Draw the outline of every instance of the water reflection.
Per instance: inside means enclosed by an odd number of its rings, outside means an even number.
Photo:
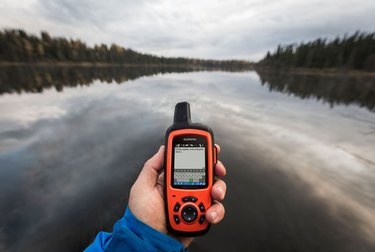
[[[295,95],[304,99],[314,98],[329,103],[331,107],[342,104],[348,105],[353,104],[366,108],[372,111],[375,109],[375,76],[348,76],[345,74],[340,75],[334,74],[322,74],[318,75],[314,74],[295,74],[283,71],[270,71],[259,69],[256,72],[260,75],[262,85],[266,85],[270,91],[276,91]]]
[[[129,190],[143,163],[163,142],[164,133],[171,121],[174,104],[183,100],[191,102],[194,121],[206,122],[213,128],[218,143],[222,146],[223,152],[220,158],[228,167],[228,193],[225,202],[227,216],[222,223],[212,228],[208,235],[194,240],[191,251],[373,251],[375,247],[372,237],[375,232],[375,164],[373,153],[375,144],[375,114],[361,107],[337,105],[332,109],[325,105],[310,99],[303,100],[277,92],[270,92],[262,86],[256,73],[195,72],[160,75],[138,79],[126,85],[106,85],[96,80],[89,87],[65,88],[63,93],[49,88],[41,94],[4,94],[0,99],[0,217],[0,249],[8,251],[79,251],[89,244],[98,230],[111,230],[114,221],[120,217],[126,204]]]
[[[58,91],[62,91],[64,87],[88,86],[93,83],[94,80],[98,80],[109,83],[114,82],[118,84],[144,76],[148,76],[160,73],[183,72],[195,70],[193,69],[180,68],[144,67],[62,67],[51,67],[47,66],[43,67],[34,67],[12,66],[10,67],[2,67],[0,74],[0,94],[7,93],[17,93],[26,92],[39,93],[46,89],[53,87]]]
[[[54,88],[58,91],[62,91],[64,87],[90,86],[95,80],[107,83],[115,83],[120,84],[130,80],[134,80],[144,76],[150,76],[158,74],[191,72],[198,71],[207,71],[207,69],[176,67],[64,67],[34,67],[13,66],[9,67],[1,67],[0,76],[0,94],[9,93],[19,93],[23,92],[40,93],[45,89]],[[342,104],[349,105],[353,104],[361,107],[365,107],[371,111],[375,110],[375,77],[371,76],[352,76],[332,74],[295,74],[283,71],[272,71],[260,68],[256,70],[261,80],[261,84],[267,86],[270,91],[276,91],[295,95],[304,99],[309,99],[314,98],[330,104],[331,107]],[[239,72],[244,71],[240,69],[229,69],[220,69],[220,71]],[[219,69],[208,69],[214,71]]]
[[[23,92],[40,93],[44,90],[53,87],[58,91],[62,91],[64,87],[90,86],[96,80],[103,82],[110,83],[114,82],[118,84],[145,76],[149,76],[157,74],[176,73],[199,71],[211,71],[218,70],[215,68],[206,69],[202,68],[182,67],[160,67],[156,66],[130,67],[103,67],[68,66],[64,67],[42,66],[31,67],[21,66],[11,66],[7,67],[0,67],[0,94],[9,93],[19,93]],[[224,68],[220,71],[244,71],[244,69],[228,68]]]

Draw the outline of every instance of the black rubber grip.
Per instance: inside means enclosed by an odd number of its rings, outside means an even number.
[[[190,104],[187,102],[179,102],[181,103],[177,103],[175,107],[174,118],[174,123],[181,123],[190,124],[191,122]]]

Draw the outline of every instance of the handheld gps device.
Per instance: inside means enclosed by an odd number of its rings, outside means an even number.
[[[217,161],[217,150],[214,144],[214,136],[212,130],[208,127],[204,125],[191,122],[190,105],[186,102],[182,102],[175,105],[174,122],[166,131],[165,169],[164,173],[165,179],[165,203],[167,227],[173,233],[184,236],[196,236],[205,234],[209,230],[210,225],[205,218],[205,212],[212,205],[211,189],[213,184],[214,170],[214,166]]]

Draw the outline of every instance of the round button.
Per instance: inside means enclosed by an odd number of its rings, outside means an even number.
[[[186,205],[182,210],[182,218],[187,222],[193,222],[197,217],[198,213],[196,207],[195,207],[192,205]]]

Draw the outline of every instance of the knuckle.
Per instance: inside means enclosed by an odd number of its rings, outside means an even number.
[[[220,216],[223,218],[225,214],[225,209],[222,203],[218,202],[217,205],[216,209]]]
[[[221,207],[222,211],[224,217],[225,214],[225,208],[223,204],[221,204]]]
[[[149,159],[144,163],[144,167],[150,166],[151,164],[151,159]]]

